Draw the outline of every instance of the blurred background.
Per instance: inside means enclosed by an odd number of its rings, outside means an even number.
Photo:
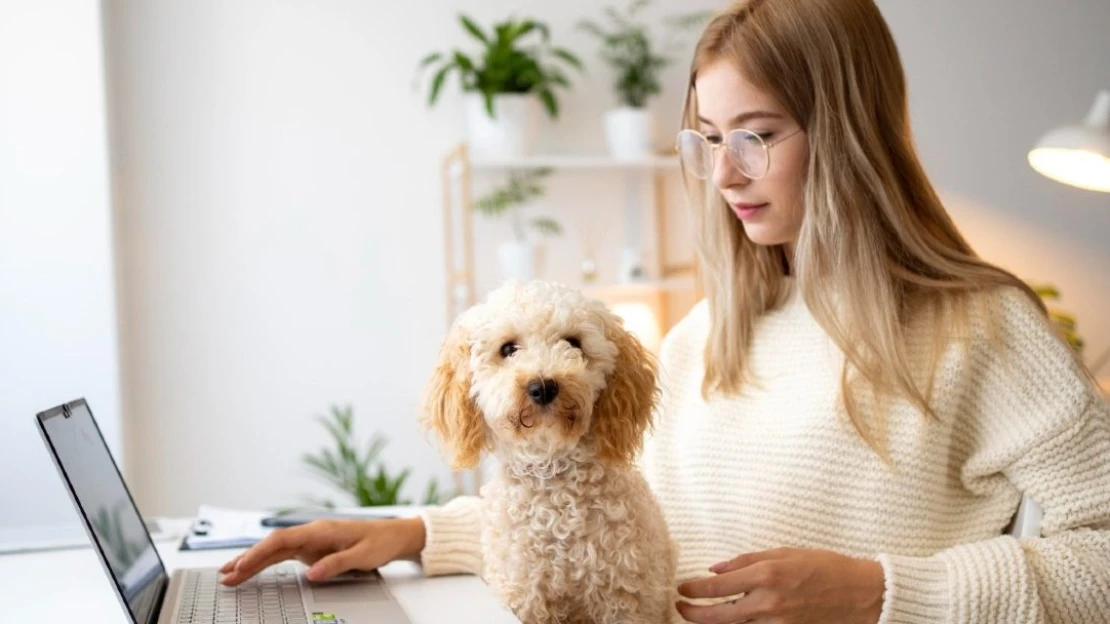
[[[465,486],[418,427],[419,401],[452,313],[514,271],[514,241],[540,261],[532,273],[592,288],[620,305],[652,345],[697,297],[688,287],[690,232],[673,160],[667,153],[677,127],[695,29],[669,29],[669,19],[721,8],[717,0],[656,0],[635,14],[669,62],[657,71],[659,88],[639,103],[654,133],[649,153],[622,156],[613,142],[628,125],[611,114],[629,104],[598,39],[581,21],[613,26],[605,4],[590,1],[430,0],[396,4],[349,0],[287,1],[1,0],[0,22],[0,543],[77,529],[76,516],[32,422],[38,410],[86,396],[144,515],[185,515],[205,504],[251,509],[319,502],[435,501]],[[1049,304],[1074,323],[1084,360],[1094,368],[1110,346],[1110,195],[1053,181],[1031,169],[1026,155],[1051,129],[1083,121],[1101,89],[1110,89],[1110,4],[1104,0],[878,0],[900,47],[909,82],[913,127],[924,163],[960,228],[983,256],[1060,295]],[[441,59],[418,71],[428,54],[461,50],[478,60],[485,44],[458,19],[461,12],[489,39],[506,19],[534,20],[583,67],[551,56],[570,86],[553,86],[558,113],[532,115],[535,140],[524,154],[477,153],[473,100],[452,70],[431,107],[428,99]],[[379,482],[346,492],[318,473],[325,448],[338,455],[338,442],[321,420],[354,429],[350,439],[360,450],[379,440],[368,470]]]

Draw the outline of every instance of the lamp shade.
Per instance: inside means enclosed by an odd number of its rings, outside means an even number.
[[[1073,186],[1093,191],[1110,192],[1110,90],[1102,90],[1098,94],[1084,122],[1080,125],[1066,126],[1052,130],[1044,135],[1028,155],[1028,161],[1033,169],[1051,179]]]

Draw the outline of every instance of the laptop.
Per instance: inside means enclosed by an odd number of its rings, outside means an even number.
[[[219,585],[217,568],[178,569],[170,577],[85,399],[78,399],[37,414],[36,422],[116,594],[131,624],[353,624],[371,621],[386,624],[412,624],[376,570],[348,573],[330,581],[312,583],[303,576],[304,567],[295,563],[277,564],[236,588]]]

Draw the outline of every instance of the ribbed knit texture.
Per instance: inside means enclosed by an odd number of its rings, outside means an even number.
[[[426,543],[421,558],[425,574],[430,576],[461,573],[481,574],[482,552],[480,546],[481,517],[479,508],[480,500],[475,497],[458,497],[441,507],[425,508],[421,515],[426,527]]]
[[[1000,349],[992,347],[981,319],[972,326],[975,339],[966,350],[953,347],[945,353],[936,372],[933,404],[938,420],[930,420],[905,401],[892,401],[885,412],[890,468],[862,440],[838,405],[842,355],[795,292],[784,306],[759,319],[749,362],[760,382],[738,397],[702,399],[703,353],[709,325],[708,307],[702,302],[667,335],[661,354],[663,399],[641,464],[680,547],[679,581],[708,575],[708,566],[741,553],[783,547],[827,549],[880,562],[887,580],[881,623],[954,622],[1110,622],[1110,409],[1031,302],[1014,290],[981,296],[989,314],[1000,319]],[[477,499],[463,498],[425,514],[430,539],[422,556],[427,574],[482,571]],[[1043,507],[1042,537],[1016,539],[1004,534],[1023,492]]]

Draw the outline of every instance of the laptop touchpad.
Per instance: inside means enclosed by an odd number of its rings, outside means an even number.
[[[388,594],[382,586],[380,578],[376,573],[349,573],[324,582],[310,583],[314,601],[328,603],[347,602],[383,601],[390,599]]]

